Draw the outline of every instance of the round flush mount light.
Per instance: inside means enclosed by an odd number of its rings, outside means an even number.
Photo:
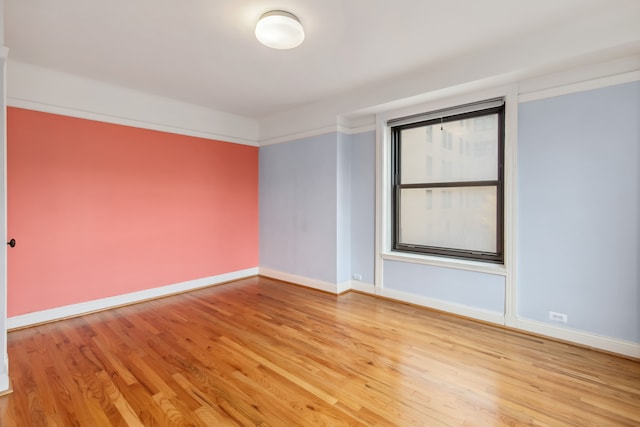
[[[260,17],[255,29],[255,34],[257,38],[262,44],[275,49],[291,49],[300,45],[303,41],[305,36],[303,28],[298,18],[289,12],[276,10],[265,13]]]

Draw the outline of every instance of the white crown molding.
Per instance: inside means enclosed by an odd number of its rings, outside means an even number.
[[[526,93],[521,93],[518,98],[518,102],[522,103],[549,98],[578,92],[587,91],[640,80],[640,71],[633,71],[626,73],[603,77],[579,82]]]
[[[282,136],[261,141],[259,146],[267,146],[290,142],[332,133],[342,133],[348,135],[353,135],[373,131],[376,129],[375,124],[369,125],[364,125],[355,127],[351,127],[340,125],[328,126],[324,127]]]
[[[360,114],[346,115],[342,115],[337,118],[339,131],[349,135],[373,131],[376,131],[376,115],[374,114],[358,113]]]
[[[258,124],[255,120],[164,97],[146,93],[104,82],[40,67],[14,60],[9,59],[7,70],[7,95],[10,106],[112,123],[201,137],[254,146],[258,145]]]
[[[9,59],[7,93],[9,106],[173,133],[253,146],[264,146],[297,140],[333,132],[339,132],[351,135],[375,130],[375,114],[501,85],[518,83],[520,102],[600,87],[638,79],[640,54],[629,55],[628,48],[619,51],[628,55],[608,60],[612,53],[603,53],[602,57],[591,55],[546,66],[497,74],[495,69],[479,70],[468,65],[477,60],[476,56],[463,57],[428,72],[408,74],[394,83],[354,89],[338,97],[264,118],[258,121],[81,77],[39,67]],[[455,74],[455,80],[450,75],[452,69],[463,68],[468,71]],[[8,56],[8,48],[1,46],[0,58]],[[507,60],[506,70],[516,67]],[[500,63],[506,59],[495,59]]]
[[[277,137],[260,141],[259,146],[267,146],[301,140],[307,138],[339,132],[348,135],[352,135],[374,131],[376,128],[375,124],[369,124],[353,127],[346,125],[335,125],[312,129],[307,131],[290,134]]]
[[[593,51],[572,51],[571,43],[561,49],[552,58],[531,56],[526,48],[509,44],[502,49],[475,52],[466,56],[457,57],[437,67],[415,71],[399,77],[393,81],[355,88],[339,96],[260,119],[260,145],[289,141],[300,135],[306,136],[310,129],[316,129],[315,134],[333,127],[336,122],[340,131],[354,129],[366,122],[368,130],[372,118],[377,114],[423,104],[502,86],[519,85],[520,95],[632,71],[640,69],[639,43],[631,42],[615,47],[606,47]],[[530,43],[540,55],[539,40],[531,39]]]
[[[175,134],[195,137],[237,144],[253,146],[258,146],[257,142],[227,135],[177,127],[113,116],[59,106],[45,104],[37,102],[9,97],[7,100],[7,106],[41,112],[83,119],[113,124],[133,127]]]
[[[591,61],[581,65],[569,68],[557,70],[552,70],[546,73],[542,73],[523,79],[519,82],[519,95],[524,96],[529,96],[535,93],[587,82],[609,77],[621,75],[640,70],[640,45],[637,52],[626,56],[622,56],[611,59],[603,59]]]
[[[376,124],[375,123],[354,127],[350,127],[342,125],[338,125],[338,131],[344,134],[350,135],[354,135],[369,132],[376,131]]]
[[[338,132],[338,125],[329,125],[331,126],[326,126],[309,130],[293,133],[280,136],[263,140],[260,141],[260,146],[266,146],[290,142],[312,137],[317,136]]]
[[[130,293],[44,310],[11,317],[7,318],[7,329],[10,330],[63,319],[122,306],[136,303],[180,293],[257,275],[258,267],[246,269],[213,276]]]

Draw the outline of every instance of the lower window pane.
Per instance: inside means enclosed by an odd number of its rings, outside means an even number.
[[[478,187],[401,189],[400,198],[400,223],[398,241],[401,244],[427,246],[493,253],[497,252],[496,242],[497,194],[497,187]]]

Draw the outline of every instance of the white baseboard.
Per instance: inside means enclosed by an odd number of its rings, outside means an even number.
[[[337,294],[350,290],[351,288],[347,289],[349,282],[338,284],[288,273],[263,267],[259,267],[259,275],[272,278],[323,291],[330,293]]]
[[[502,313],[497,313],[426,297],[394,290],[383,288],[377,289],[374,284],[353,280],[337,285],[332,283],[309,278],[260,267],[259,272],[260,275],[328,292],[337,294],[351,290],[359,291],[365,293],[373,295],[378,295],[383,297],[452,313],[467,317],[498,324],[504,324],[504,317]]]
[[[484,321],[501,325],[504,325],[504,314],[476,308],[432,298],[413,294],[386,288],[381,288],[377,294],[384,297],[430,308],[462,316]]]
[[[9,391],[10,387],[9,377],[7,373],[3,372],[4,373],[0,373],[0,395],[1,395]]]
[[[518,318],[516,327],[521,330],[586,346],[636,358],[640,358],[640,343],[631,342],[608,337],[602,336],[587,332],[553,325],[538,321]]]
[[[100,299],[29,313],[7,318],[7,329],[10,330],[81,315],[92,312],[98,311],[179,293],[256,275],[258,274],[258,267],[247,269],[179,283]]]
[[[260,267],[259,274],[268,277],[336,294],[352,290],[421,306],[499,325],[504,325],[510,328],[578,344],[593,348],[640,359],[640,344],[636,343],[598,335],[582,331],[560,327],[536,321],[519,318],[515,316],[506,316],[502,313],[485,310],[409,293],[386,288],[378,288],[373,284],[352,280],[339,285]]]
[[[3,364],[0,368],[0,395],[9,391],[10,387],[9,377],[8,372],[8,356],[6,353],[4,356]]]
[[[496,324],[503,325],[524,331],[640,359],[640,343],[631,342],[540,322],[516,317],[508,319],[501,313],[493,312],[422,296],[385,288],[377,288],[372,284],[352,280],[337,284],[259,267],[247,269],[136,292],[11,317],[7,319],[7,329],[10,330],[62,319],[179,293],[253,276],[257,274],[335,294],[353,290],[426,307]],[[0,393],[9,389],[8,362],[5,357],[4,363],[0,368]]]
[[[403,292],[383,288],[374,294],[385,297],[435,309],[471,318],[509,327],[514,329],[532,333],[618,354],[636,358],[640,358],[640,343],[637,343],[599,335],[584,331],[561,327],[542,322],[514,317],[507,317],[500,313],[488,311]]]
[[[351,289],[357,291],[369,294],[376,295],[376,288],[374,284],[372,284],[360,281],[352,280],[351,283]]]
[[[350,280],[346,280],[348,281],[342,282],[337,284],[337,294],[341,294],[349,291],[352,290],[352,281]]]

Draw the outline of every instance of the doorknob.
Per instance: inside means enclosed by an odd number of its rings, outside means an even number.
[[[12,248],[16,246],[16,243],[15,239],[12,238],[9,242],[6,243]]]

